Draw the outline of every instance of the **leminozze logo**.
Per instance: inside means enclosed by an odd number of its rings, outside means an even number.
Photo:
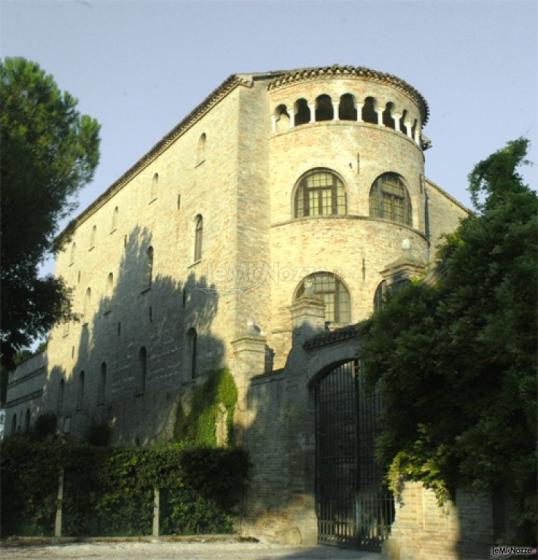
[[[496,546],[491,547],[490,552],[490,557],[495,559],[500,558],[523,557],[536,556],[537,552],[537,548],[533,547],[506,545]]]

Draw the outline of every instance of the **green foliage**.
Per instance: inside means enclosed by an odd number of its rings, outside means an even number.
[[[3,294],[1,307],[2,323],[0,338],[2,342],[2,364],[8,369],[12,367],[15,353],[49,330],[56,321],[70,315],[69,293],[62,281],[52,276],[38,279],[38,265],[48,253],[59,248],[54,241],[59,221],[74,208],[73,197],[92,177],[99,158],[99,126],[96,121],[76,110],[77,100],[66,92],[61,92],[51,76],[46,74],[36,63],[20,58],[5,58],[0,64],[0,180],[2,187],[1,207],[2,219],[1,271],[0,276]]]
[[[459,486],[469,486],[478,490],[505,489],[517,512],[514,520],[518,534],[510,536],[522,543],[532,541],[532,529],[536,524],[536,339],[538,267],[538,203],[536,194],[524,185],[516,169],[524,160],[528,142],[520,138],[477,165],[470,175],[470,190],[478,212],[464,220],[456,233],[448,236],[439,254],[439,278],[436,284],[415,283],[390,296],[385,306],[367,323],[364,358],[371,384],[379,381],[383,390],[385,429],[379,444],[379,456],[387,466],[390,486],[397,492],[400,477],[418,480],[435,490],[441,502]]]
[[[187,442],[192,445],[217,446],[216,429],[219,416],[225,407],[229,445],[233,443],[233,419],[237,395],[237,390],[232,376],[228,370],[222,369],[209,373],[207,381],[196,389],[192,401],[190,412],[185,414],[179,402],[174,432],[175,441]]]
[[[162,445],[150,448],[99,448],[87,446],[76,446],[60,441],[36,442],[22,437],[11,437],[4,442],[1,449],[2,487],[2,534],[50,535],[53,530],[59,472],[64,469],[64,534],[73,536],[86,535],[142,535],[151,533],[154,488],[159,488],[161,493],[161,534],[218,533],[231,532],[233,515],[237,514],[247,477],[248,461],[244,451],[208,448],[188,449],[179,444]]]

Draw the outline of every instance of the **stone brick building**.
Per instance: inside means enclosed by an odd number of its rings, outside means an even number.
[[[62,430],[78,436],[92,423],[105,420],[113,426],[114,443],[142,444],[171,437],[178,403],[188,407],[191,392],[217,367],[229,367],[240,393],[234,422],[241,442],[249,449],[254,465],[244,530],[282,540],[313,543],[319,536],[319,478],[316,386],[341,366],[355,372],[360,353],[360,337],[353,326],[370,315],[387,285],[424,273],[432,261],[441,235],[454,230],[467,210],[424,175],[424,152],[430,145],[422,131],[428,119],[428,105],[418,91],[398,77],[361,67],[336,66],[231,76],[77,217],[67,232],[64,251],[58,255],[56,271],[73,290],[74,308],[81,320],[57,326],[51,334],[46,353],[23,363],[12,375],[8,390],[7,431],[25,430],[42,411],[56,412]]]

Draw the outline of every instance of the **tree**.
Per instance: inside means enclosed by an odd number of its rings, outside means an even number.
[[[469,188],[476,213],[465,219],[455,233],[447,237],[440,251],[435,282],[417,282],[389,296],[384,306],[365,326],[366,335],[364,359],[370,382],[380,382],[384,401],[384,429],[378,448],[380,457],[386,464],[392,489],[397,492],[402,477],[417,480],[434,489],[441,501],[453,495],[455,488],[465,486],[494,492],[507,497],[514,509],[515,535],[517,542],[532,544],[536,522],[536,345],[538,262],[538,202],[536,194],[525,185],[517,169],[524,161],[529,141],[519,138],[478,164],[469,176]]]
[[[38,266],[49,252],[58,252],[62,244],[55,241],[59,223],[74,209],[73,195],[91,180],[99,158],[99,126],[97,121],[76,111],[77,100],[67,92],[62,93],[51,76],[46,74],[36,63],[20,58],[7,58],[0,62],[0,172],[2,225],[1,266],[0,278],[2,290],[0,340],[2,344],[1,362],[3,371],[13,367],[13,360],[17,351],[28,346],[35,338],[43,335],[60,319],[70,317],[69,293],[61,279],[50,276],[38,278]]]

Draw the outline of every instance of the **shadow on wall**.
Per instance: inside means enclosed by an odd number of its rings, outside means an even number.
[[[144,228],[136,227],[125,237],[123,254],[118,272],[103,270],[97,285],[85,285],[83,278],[78,288],[84,294],[79,323],[71,323],[71,330],[80,333],[75,339],[77,344],[64,354],[72,358],[72,367],[53,366],[44,389],[44,410],[57,413],[60,430],[77,438],[84,437],[90,428],[107,423],[112,429],[113,443],[144,444],[157,439],[171,439],[179,396],[185,396],[204,380],[204,372],[221,366],[224,356],[224,346],[221,340],[212,335],[211,326],[218,309],[219,297],[216,287],[207,283],[205,277],[198,278],[191,272],[183,284],[170,277],[157,274],[158,266],[166,257],[153,248],[151,232]],[[75,337],[64,338],[67,345]]]
[[[360,338],[357,330],[352,334],[354,327],[339,330],[334,337],[326,331],[304,324],[293,329],[294,344],[284,370],[259,375],[251,379],[246,395],[247,418],[241,440],[250,452],[252,464],[249,495],[245,516],[244,533],[260,535],[269,540],[294,545],[313,545],[318,539],[316,508],[316,470],[315,385],[337,366],[360,356]],[[464,491],[459,492],[455,508],[444,510],[438,507],[432,492],[411,487],[404,497],[404,501],[396,505],[396,522],[391,524],[392,541],[386,545],[387,558],[409,557],[428,558],[441,554],[453,560],[486,557],[494,539],[491,511],[487,496]],[[332,520],[341,537],[349,516],[335,512]],[[339,418],[348,406],[340,397],[334,402]],[[378,554],[354,551],[356,558],[379,558]],[[340,395],[343,385],[339,377],[331,382],[334,390]],[[359,422],[368,422],[368,407],[358,412]],[[359,456],[356,470],[367,469],[370,462],[361,460]],[[376,509],[365,510],[364,515],[372,514],[372,527],[376,527]],[[292,554],[286,558],[318,558],[313,554]],[[334,481],[332,488],[349,488],[340,481]],[[334,452],[345,438],[335,438]],[[331,532],[325,522],[324,533]],[[319,558],[331,557],[321,552]],[[349,465],[343,457],[341,465]],[[335,558],[346,558],[335,553]],[[366,540],[375,533],[365,535]],[[306,350],[303,344],[309,340]],[[325,417],[331,412],[325,409]],[[359,455],[362,446],[359,440]]]

